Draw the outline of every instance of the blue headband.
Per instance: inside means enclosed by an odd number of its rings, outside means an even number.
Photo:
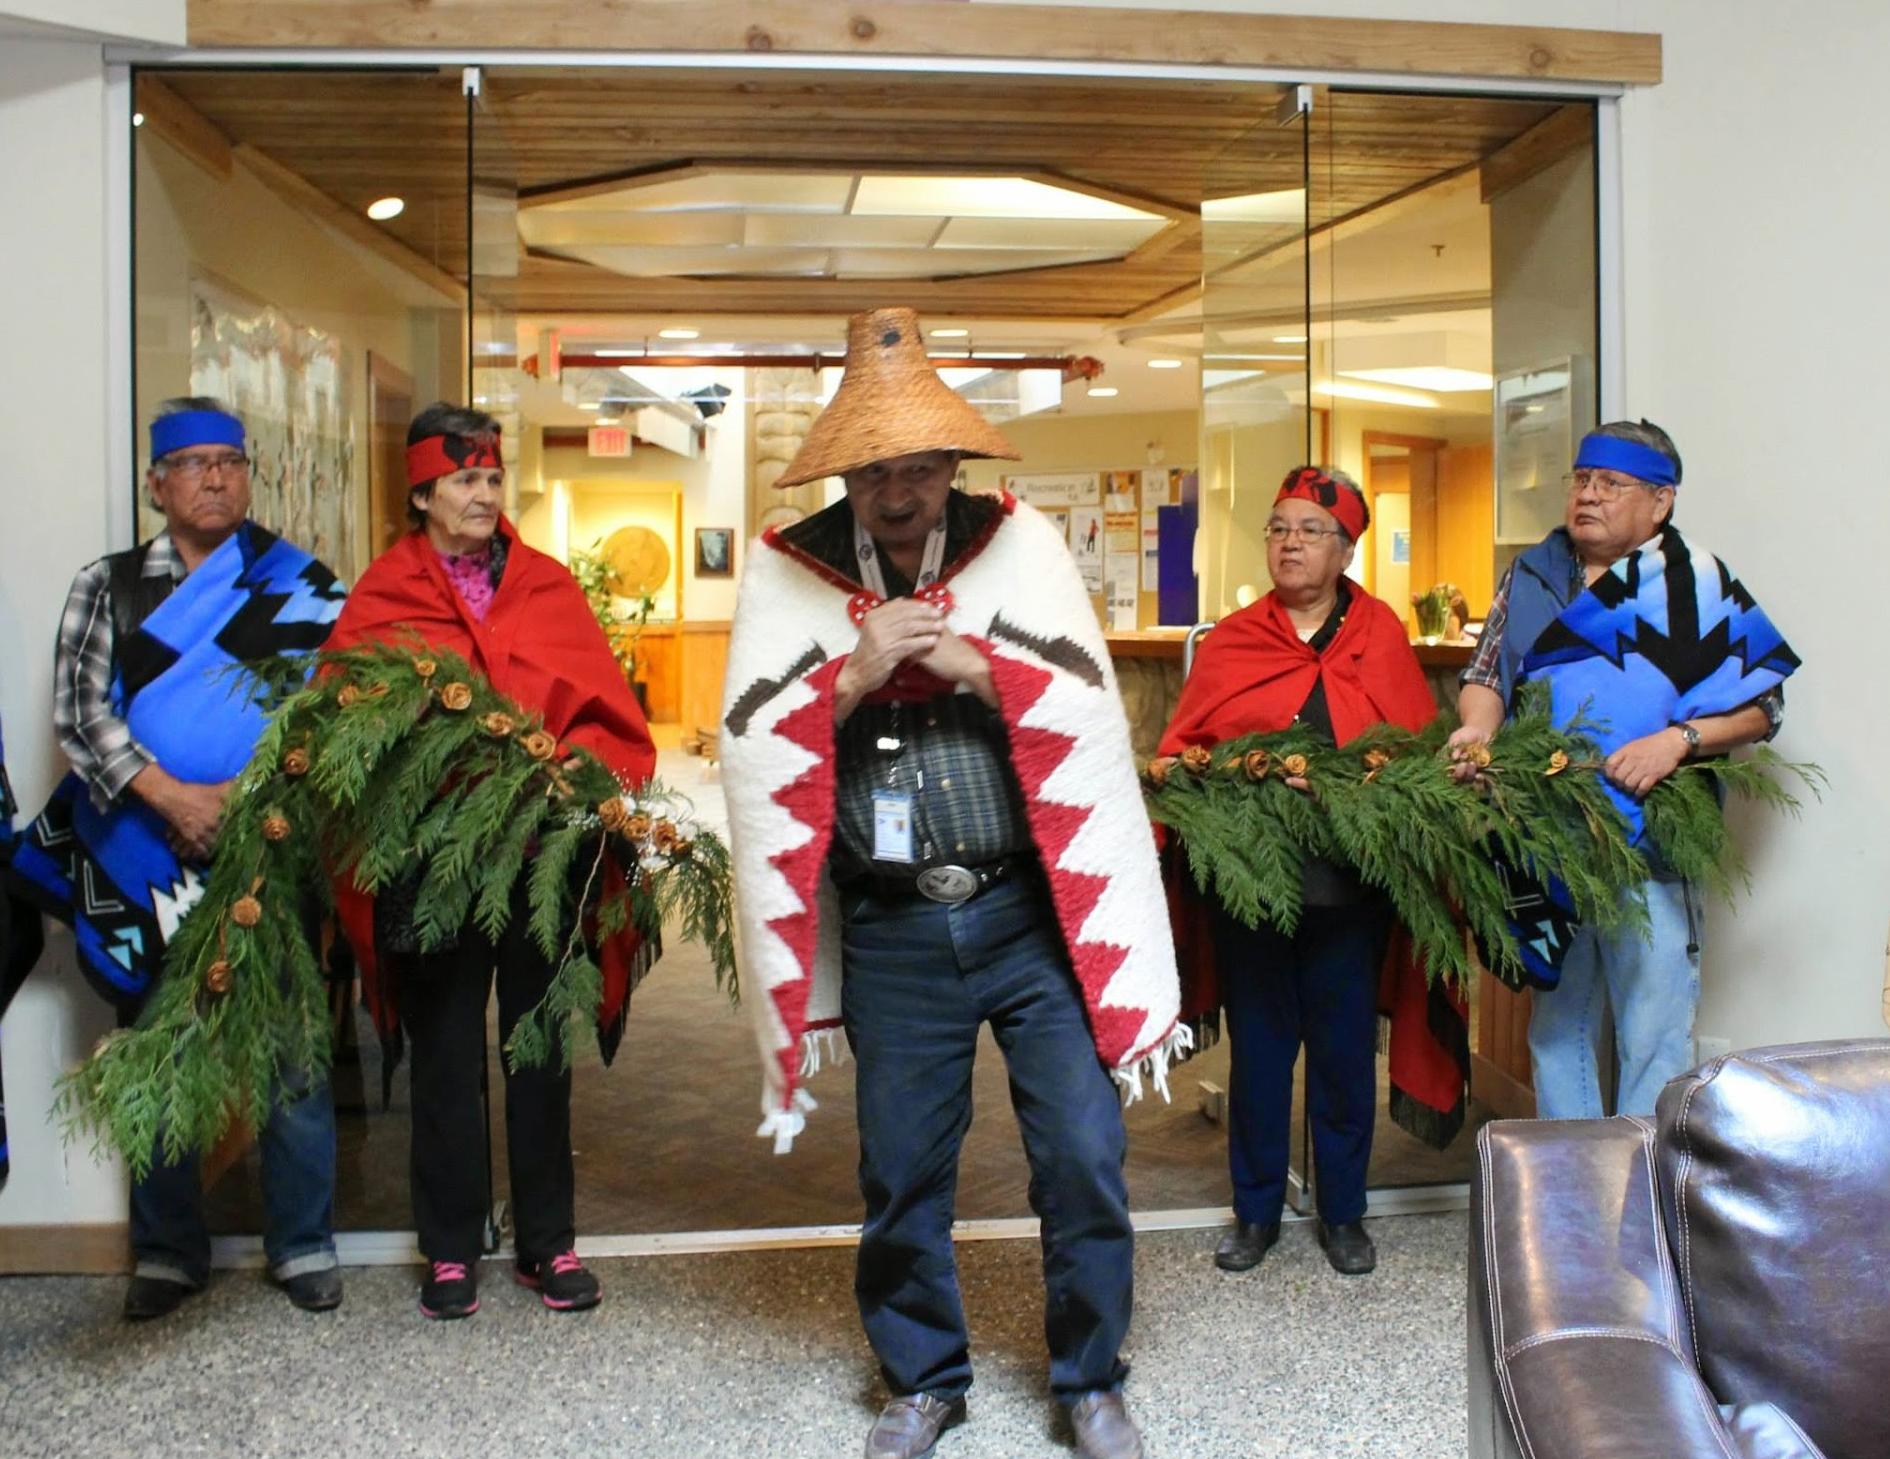
[[[193,410],[179,412],[154,419],[150,426],[151,460],[155,462],[176,451],[195,445],[226,445],[241,451],[245,445],[244,425],[235,417],[220,411]]]
[[[1583,438],[1574,466],[1578,469],[1598,468],[1618,471],[1654,486],[1678,487],[1674,462],[1658,449],[1630,440],[1592,433]]]

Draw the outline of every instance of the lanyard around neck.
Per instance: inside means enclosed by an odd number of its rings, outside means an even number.
[[[856,517],[853,523],[855,553],[863,586],[882,600],[890,596],[876,543]],[[914,587],[922,591],[936,583],[942,570],[946,541],[945,521],[942,513],[940,520],[928,534],[923,553],[920,572]]]

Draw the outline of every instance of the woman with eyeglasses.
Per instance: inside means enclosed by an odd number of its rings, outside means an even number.
[[[1234,1273],[1254,1267],[1278,1239],[1288,1169],[1293,1070],[1302,1045],[1306,1052],[1320,1241],[1334,1270],[1353,1276],[1373,1271],[1377,1253],[1362,1223],[1376,1103],[1376,1019],[1392,919],[1389,903],[1345,868],[1317,860],[1304,867],[1304,912],[1292,933],[1267,924],[1249,928],[1216,904],[1209,907],[1211,969],[1184,957],[1217,986],[1188,1003],[1225,1008],[1231,1048],[1229,1150],[1236,1222],[1215,1251],[1216,1265]],[[1345,576],[1370,514],[1360,487],[1342,471],[1309,466],[1289,472],[1276,497],[1266,529],[1271,591],[1220,621],[1205,639],[1159,749],[1165,755],[1302,723],[1341,746],[1379,722],[1419,729],[1435,715],[1435,704],[1398,613]],[[1303,778],[1286,784],[1311,794]]]

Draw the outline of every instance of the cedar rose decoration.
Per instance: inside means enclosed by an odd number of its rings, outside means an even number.
[[[232,905],[230,911],[230,918],[238,927],[253,928],[260,923],[263,912],[262,903],[252,895],[247,895],[236,900]]]
[[[437,673],[437,662],[429,658],[418,658],[413,661],[413,668],[417,676],[424,681],[429,680]]]
[[[1264,780],[1271,770],[1271,757],[1268,751],[1261,748],[1247,752],[1242,758],[1242,768],[1249,779],[1256,782]]]
[[[1292,777],[1304,777],[1309,767],[1308,758],[1301,753],[1284,756],[1281,762],[1281,768],[1285,775]]]
[[[556,738],[542,728],[530,732],[521,738],[520,743],[528,755],[535,760],[542,761],[549,759],[556,749]]]
[[[667,819],[657,821],[652,828],[650,835],[652,845],[659,853],[669,853],[685,839],[675,824]]]
[[[442,689],[440,695],[442,706],[450,711],[461,712],[469,708],[473,701],[473,691],[466,683],[457,681],[446,684]]]
[[[278,843],[288,839],[292,831],[291,822],[279,812],[266,817],[261,826],[261,833],[267,841]]]
[[[642,813],[630,815],[623,827],[623,833],[632,840],[641,841],[650,836],[652,825],[650,817]]]
[[[493,711],[482,718],[481,723],[486,732],[494,737],[503,738],[511,735],[516,727],[512,717],[500,711]]]
[[[1567,769],[1570,762],[1567,753],[1558,749],[1552,753],[1545,774],[1552,777]]]
[[[299,777],[305,775],[311,767],[311,759],[308,750],[299,746],[287,751],[283,757],[282,768],[285,774],[291,777]]]
[[[229,991],[232,981],[232,968],[228,961],[220,959],[210,964],[205,973],[204,981],[206,989],[214,995],[221,996]]]
[[[358,687],[351,683],[343,685],[337,694],[336,699],[337,705],[342,709],[348,709],[360,701],[362,694]]]
[[[1176,756],[1161,756],[1149,761],[1146,771],[1147,776],[1151,783],[1158,787],[1164,786],[1178,761]]]
[[[596,808],[601,822],[605,830],[613,833],[623,830],[631,818],[629,810],[621,797],[614,797],[598,803]]]
[[[1191,746],[1182,751],[1181,762],[1188,770],[1196,774],[1202,774],[1210,768],[1212,761],[1211,750],[1202,746]]]
[[[1466,752],[1466,758],[1479,769],[1488,768],[1492,762],[1492,753],[1487,743],[1479,742],[1470,746]]]

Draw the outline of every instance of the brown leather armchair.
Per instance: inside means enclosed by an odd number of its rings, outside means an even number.
[[[1768,1047],[1718,1059],[1665,1087],[1654,1120],[1497,1121],[1480,1132],[1472,1198],[1468,1315],[1471,1459],[1878,1459],[1890,1457],[1890,1039]]]

